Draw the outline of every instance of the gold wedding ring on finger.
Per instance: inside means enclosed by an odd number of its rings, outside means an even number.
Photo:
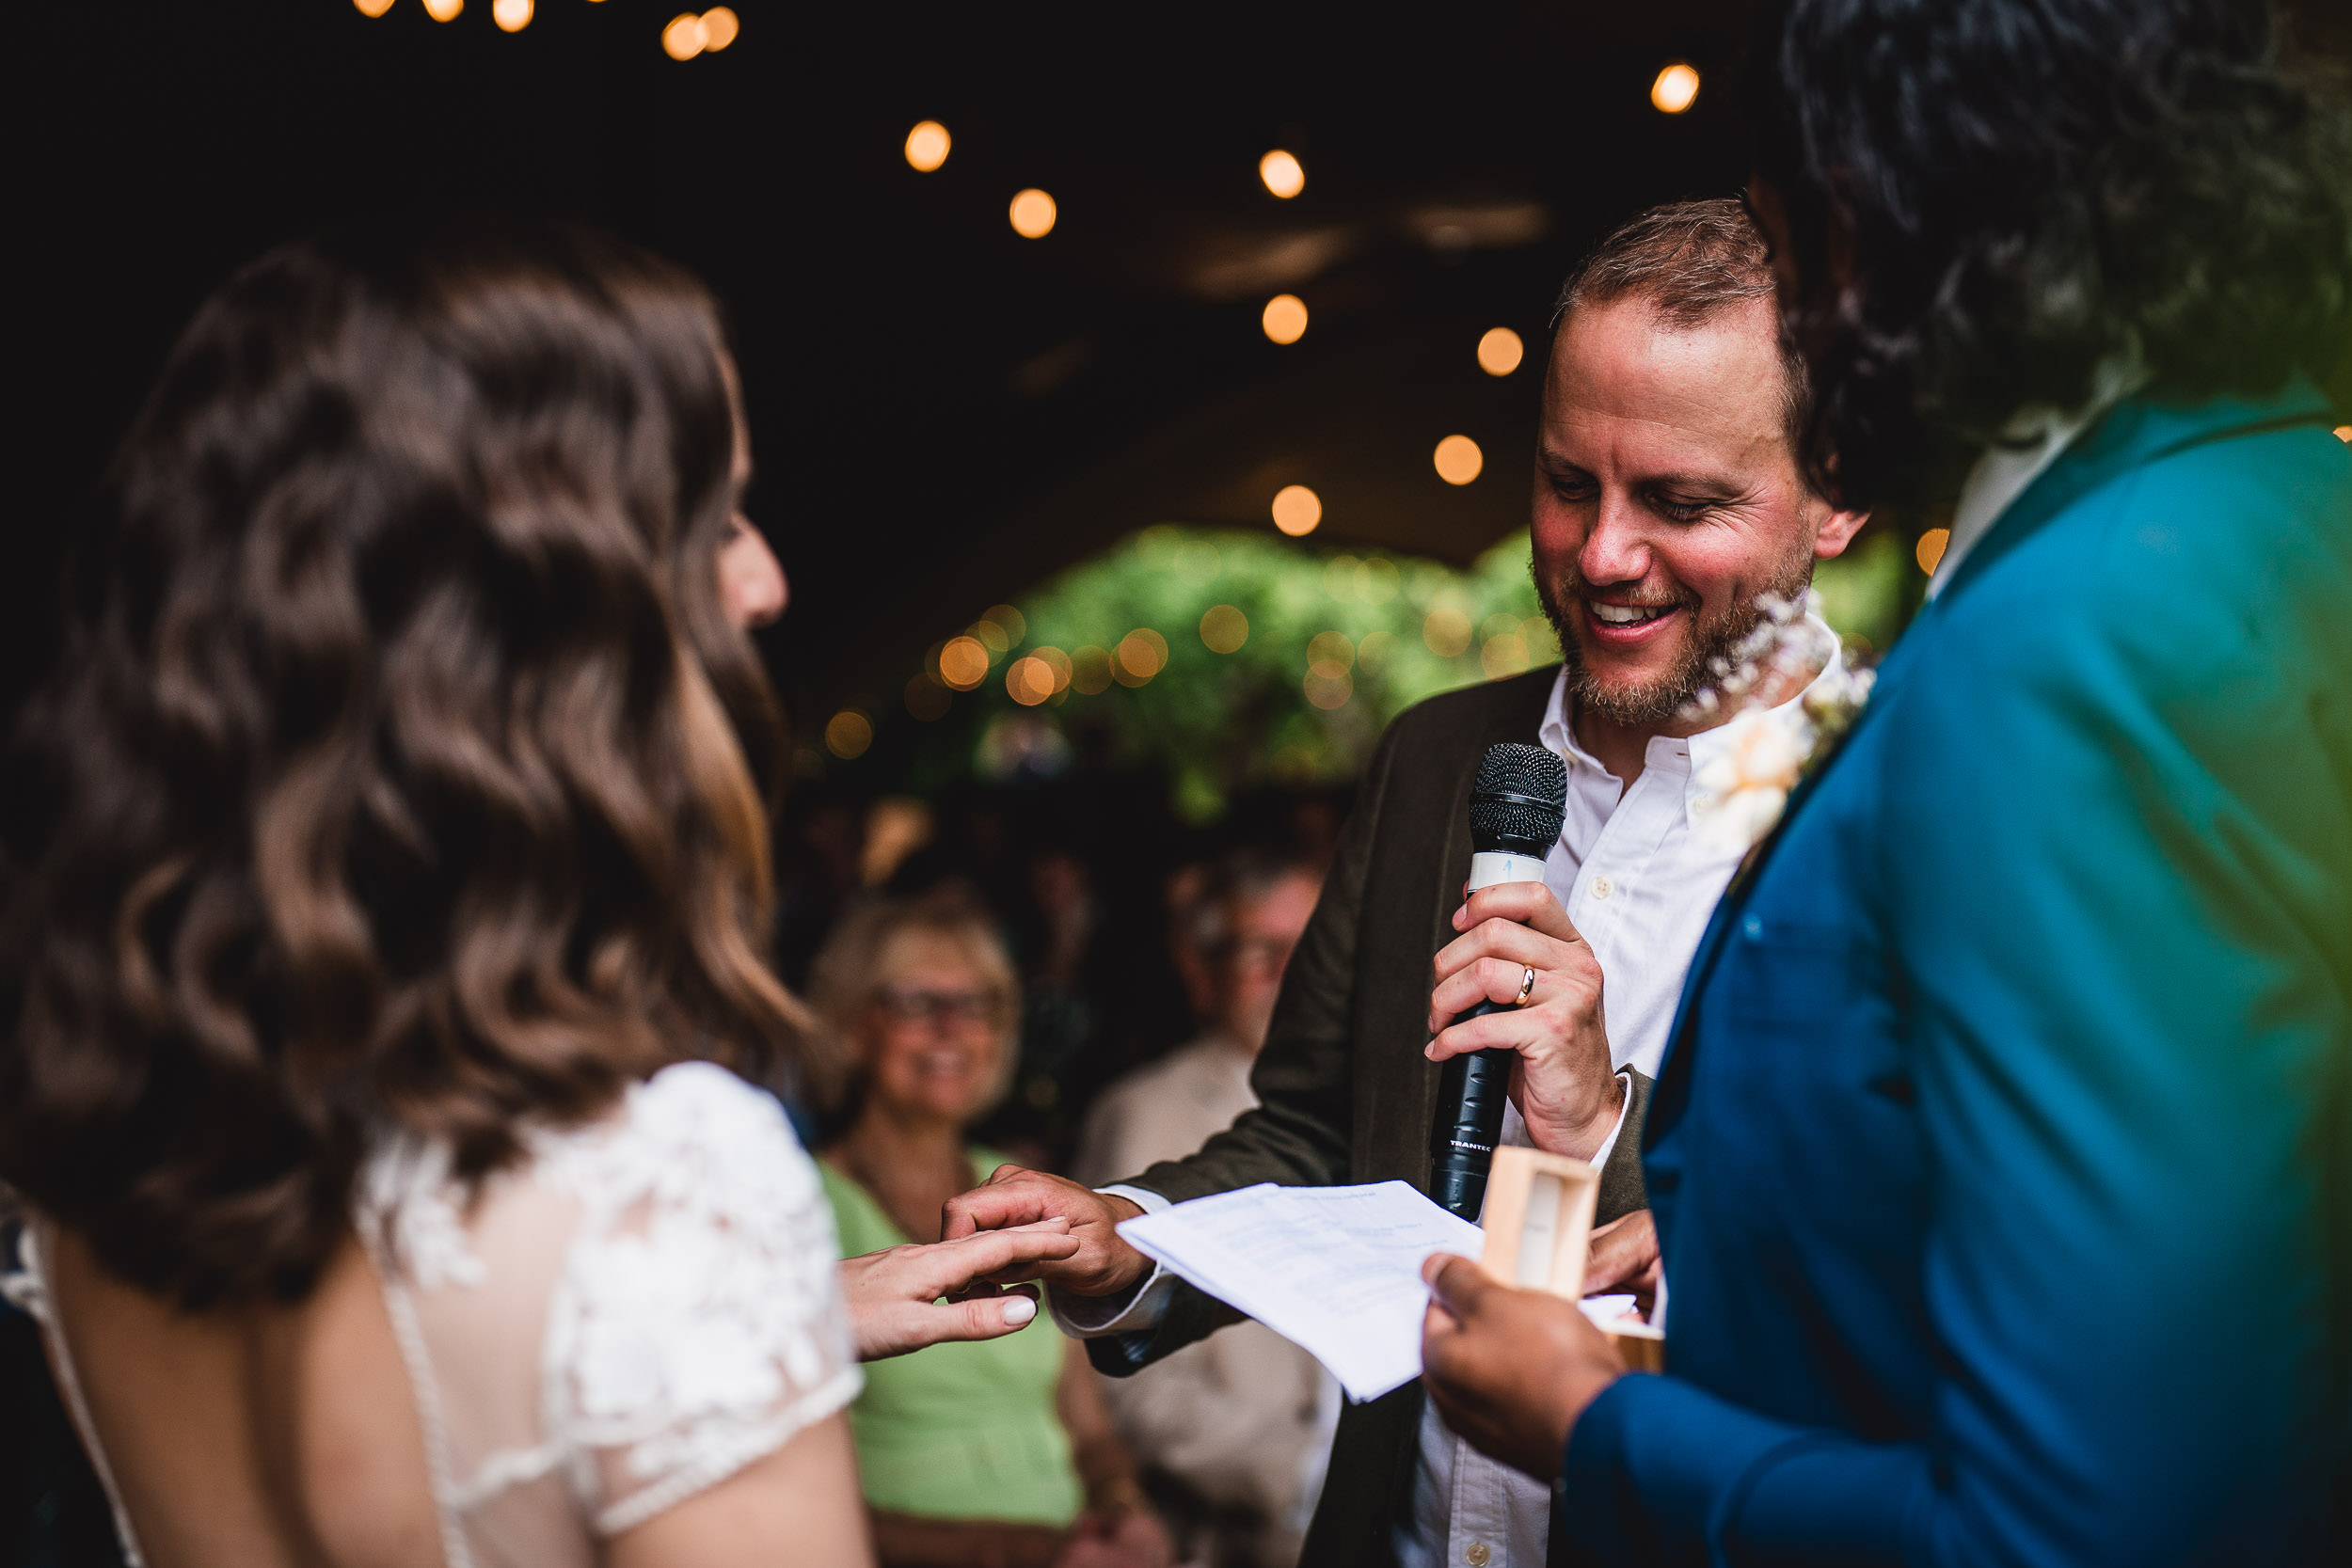
[[[1535,985],[1536,972],[1533,966],[1525,966],[1524,975],[1517,994],[1510,1005],[1515,1007],[1523,1006],[1528,1003]]]

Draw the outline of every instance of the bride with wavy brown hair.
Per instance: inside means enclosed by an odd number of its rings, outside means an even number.
[[[869,1560],[843,1409],[859,1386],[824,1197],[773,1101],[745,1083],[793,1039],[803,1015],[760,959],[771,859],[754,762],[774,713],[714,580],[744,472],[731,367],[712,304],[691,278],[619,243],[575,231],[509,231],[411,240],[385,233],[293,245],[246,268],[202,306],[130,435],[66,605],[67,652],[27,711],[6,780],[6,924],[0,927],[0,1174],[27,1212],[11,1293],[31,1306],[135,1561],[180,1565],[644,1564]]]

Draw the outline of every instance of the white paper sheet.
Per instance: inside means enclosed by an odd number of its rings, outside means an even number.
[[[1443,1211],[1406,1182],[1396,1180],[1352,1187],[1255,1186],[1190,1201],[1120,1225],[1123,1238],[1204,1291],[1272,1328],[1318,1357],[1354,1401],[1370,1401],[1420,1375],[1422,1331],[1428,1295],[1419,1269],[1429,1253],[1448,1250],[1475,1260],[1484,1246],[1480,1228]]]

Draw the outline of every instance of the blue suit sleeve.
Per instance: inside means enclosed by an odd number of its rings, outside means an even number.
[[[1555,1528],[1599,1560],[1693,1562],[2124,1563],[2287,1560],[2312,1538],[2316,1463],[2341,1464],[2344,1408],[2328,1341],[2342,1312],[2325,1249],[2344,1195],[2347,895],[2352,887],[2344,784],[2352,772],[2340,611],[2347,575],[2340,553],[2280,521],[2259,585],[2232,582],[2225,549],[2195,590],[2148,555],[2190,547],[2198,510],[2261,532],[2238,491],[2201,495],[2193,474],[2169,487],[2169,515],[2122,515],[2070,572],[1967,602],[1890,706],[1872,753],[1881,849],[1857,897],[1883,930],[1931,1181],[1921,1337],[1936,1361],[1928,1431],[1885,1441],[1766,1419],[1671,1377],[1625,1378],[1585,1413],[1565,1452]],[[1834,1105],[1817,1135],[1836,1139]]]

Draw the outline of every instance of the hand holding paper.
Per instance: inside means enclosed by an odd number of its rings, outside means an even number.
[[[1291,1187],[1263,1184],[1177,1205],[1158,1214],[1127,1220],[1119,1227],[1120,1237],[1200,1288],[1304,1347],[1330,1370],[1352,1399],[1364,1402],[1389,1392],[1420,1374],[1422,1318],[1429,1295],[1420,1269],[1433,1251],[1476,1259],[1484,1242],[1478,1227],[1442,1211],[1405,1181],[1350,1187]]]

